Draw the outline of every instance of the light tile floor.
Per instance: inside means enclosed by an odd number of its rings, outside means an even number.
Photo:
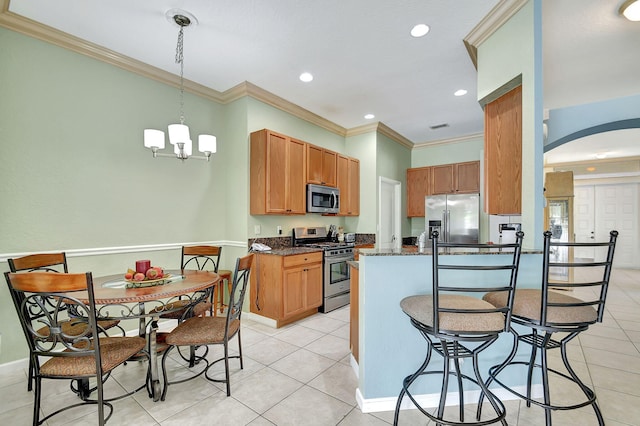
[[[153,403],[143,391],[114,403],[115,411],[109,424],[162,425],[322,425],[385,425],[393,422],[393,412],[362,414],[358,408],[355,399],[357,380],[349,364],[349,311],[347,307],[327,314],[319,314],[281,329],[274,329],[244,318],[242,333],[245,365],[243,370],[238,369],[237,359],[231,362],[232,378],[232,397],[226,397],[223,385],[209,382],[202,378],[170,386],[166,401]],[[595,388],[607,425],[640,425],[640,270],[614,270],[607,306],[607,314],[603,323],[593,326],[571,346],[570,356],[578,372]],[[33,394],[26,391],[26,370],[8,371],[5,367],[0,375],[0,425],[27,425],[31,423]],[[144,377],[145,364],[130,363],[119,368],[108,383],[107,392],[112,395],[136,387]],[[526,426],[544,424],[542,410],[536,407],[528,408],[519,401],[506,401],[509,425]],[[46,412],[75,398],[68,390],[68,384],[45,381],[43,407]],[[92,425],[97,422],[92,407],[70,411],[49,420],[48,425]],[[578,410],[554,413],[554,425],[597,425],[592,409],[586,407]],[[401,412],[401,425],[430,425],[415,409]],[[172,376],[186,374],[174,351],[170,363]],[[208,357],[214,359],[222,353],[216,346]],[[560,361],[554,354],[553,365]],[[223,374],[220,366],[216,374]]]

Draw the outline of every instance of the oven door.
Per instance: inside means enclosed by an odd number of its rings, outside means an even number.
[[[351,291],[350,290],[350,269],[347,262],[354,259],[353,253],[349,255],[345,256],[325,257],[324,284],[324,297],[326,298]]]

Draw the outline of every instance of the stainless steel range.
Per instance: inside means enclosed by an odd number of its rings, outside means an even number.
[[[301,247],[314,247],[321,248],[324,254],[323,259],[323,304],[319,309],[321,312],[326,313],[343,306],[349,304],[350,292],[350,269],[347,262],[354,259],[354,243],[339,242],[333,241],[333,232],[328,233],[326,227],[311,227],[307,228],[293,228],[293,245]]]

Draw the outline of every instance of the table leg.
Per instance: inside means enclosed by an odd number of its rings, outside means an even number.
[[[154,402],[159,401],[161,394],[161,390],[157,362],[157,349],[156,332],[157,334],[159,316],[154,315],[151,320],[150,328],[148,334],[147,334],[149,346],[149,362],[150,376],[149,378]]]

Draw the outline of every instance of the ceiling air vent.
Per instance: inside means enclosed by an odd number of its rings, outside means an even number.
[[[446,123],[443,123],[441,124],[430,126],[431,131],[432,130],[436,130],[442,128],[448,127],[450,126]]]

